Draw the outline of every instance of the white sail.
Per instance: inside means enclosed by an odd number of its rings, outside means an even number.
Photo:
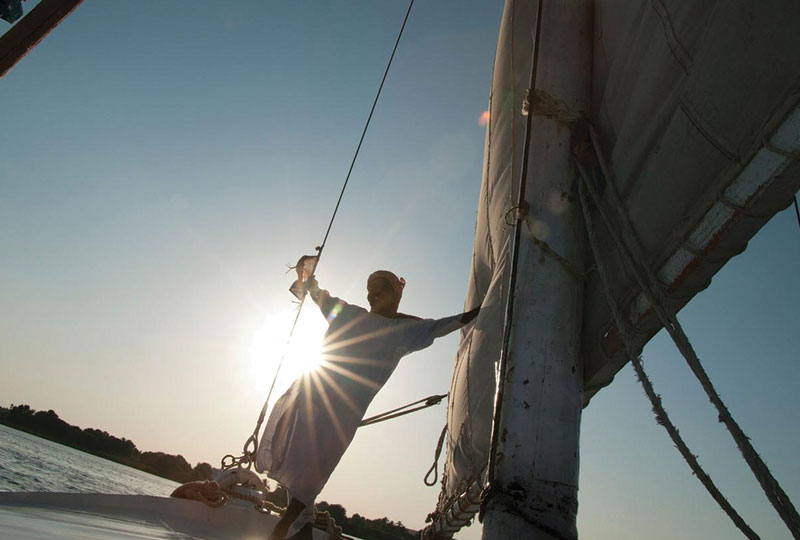
[[[562,120],[567,131],[572,118],[584,112],[596,127],[623,203],[651,266],[662,281],[673,309],[677,311],[704,287],[729,258],[745,249],[747,242],[773,214],[789,205],[800,184],[800,96],[797,85],[800,76],[800,4],[792,0],[770,0],[761,2],[636,0],[595,2],[590,111],[564,109],[557,96],[537,93],[532,113]],[[485,483],[495,390],[495,365],[500,353],[508,271],[509,243],[525,133],[521,111],[529,80],[536,9],[526,3],[507,0],[496,54],[471,276],[466,306],[485,300],[485,307],[474,327],[463,334],[456,360],[449,401],[447,459],[433,531],[449,533],[468,521],[478,507],[479,494]],[[584,404],[622,368],[626,358],[595,273],[585,274],[581,351],[584,373]],[[613,292],[638,330],[635,346],[639,351],[661,326],[625,269],[615,260]],[[552,200],[553,211],[566,204],[577,204],[573,194]],[[540,55],[560,55],[557,46],[545,43]],[[610,249],[611,239],[599,231],[601,245]],[[540,235],[547,236],[546,223],[541,223]],[[564,71],[576,68],[564,63]]]

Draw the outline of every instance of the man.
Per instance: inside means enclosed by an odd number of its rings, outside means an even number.
[[[269,540],[283,540],[291,527],[298,530],[291,540],[311,540],[314,502],[350,443],[371,401],[390,376],[403,356],[431,345],[434,340],[464,326],[477,316],[479,309],[437,320],[420,318],[399,313],[398,309],[405,281],[391,272],[381,270],[370,275],[367,284],[369,311],[331,296],[327,291],[321,290],[313,277],[309,280],[308,292],[330,324],[325,336],[323,362],[317,370],[296,380],[276,403],[269,418],[258,450],[256,469],[269,475],[287,488],[290,494],[289,504]]]

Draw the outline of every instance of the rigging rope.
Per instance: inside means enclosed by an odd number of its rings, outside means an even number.
[[[444,399],[448,397],[448,393],[443,395],[434,395],[377,415],[365,419],[360,422],[359,427],[370,425],[399,417],[439,404]],[[410,409],[409,408],[424,402],[424,404]]]
[[[423,480],[426,486],[432,487],[437,483],[438,477],[438,461],[442,450],[445,437],[447,430],[447,425],[446,423],[440,434],[435,452],[434,461],[432,465],[426,474]],[[432,474],[433,476],[432,480],[428,480]]]
[[[328,226],[322,243],[318,249],[320,256],[325,246],[334,221],[352,172],[361,147],[378,101],[401,38],[415,0],[411,0],[386,67],[380,84],[364,127],[352,160],[333,213]]]
[[[306,298],[304,295],[298,306],[296,315],[289,334],[266,399],[260,413],[253,433],[246,441],[243,448],[243,455],[237,458],[232,455],[227,455],[222,458],[222,468],[226,469],[236,466],[243,466],[249,469],[254,461],[258,443],[258,433],[265,418],[269,402],[286,355],[286,351],[295,331]],[[390,68],[408,20],[414,1],[410,0],[406,13],[375,97],[348,170],[347,174],[325,233],[322,243],[316,248],[317,254],[317,263],[315,267],[315,273],[320,258],[325,247],[345,191],[350,179],[356,161],[379,99]]]
[[[660,397],[655,391],[643,367],[640,357],[635,352],[630,334],[630,323],[622,317],[620,309],[611,292],[609,271],[599,249],[585,195],[586,189],[582,184],[579,188],[580,199],[590,244],[600,279],[602,290],[612,314],[616,326],[623,343],[625,351],[635,370],[638,379],[642,385],[655,413],[657,423],[663,426],[692,471],[709,493],[746,537],[752,540],[759,540],[759,536],[750,528],[715,485],[681,437],[678,430],[671,421],[664,408]],[[589,182],[584,168],[578,162],[577,164],[584,182]]]
[[[626,265],[631,268],[636,281],[662,325],[670,335],[712,403],[717,409],[720,421],[724,423],[769,500],[787,526],[794,538],[800,540],[800,517],[791,501],[731,414],[716,391],[683,329],[674,313],[666,307],[666,298],[657,278],[646,260],[634,230],[615,188],[614,179],[605,159],[595,129],[590,124],[589,131],[592,145],[606,182],[606,191],[615,215],[613,220],[605,211],[594,185],[584,179],[583,184],[591,195],[604,222]]]

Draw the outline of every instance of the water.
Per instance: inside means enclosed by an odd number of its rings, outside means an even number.
[[[70,448],[5,426],[0,425],[0,491],[22,492],[27,491],[86,493],[109,493],[167,496],[180,484]]]

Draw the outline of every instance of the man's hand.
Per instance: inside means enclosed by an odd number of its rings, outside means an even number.
[[[460,321],[465,324],[471,322],[477,316],[480,311],[480,306],[462,314]]]
[[[320,289],[317,281],[315,277],[311,276],[306,280],[305,285],[307,291],[310,292]]]
[[[322,303],[331,295],[325,290],[320,289],[317,281],[313,275],[305,282],[305,287],[310,296],[313,301],[322,307]]]

